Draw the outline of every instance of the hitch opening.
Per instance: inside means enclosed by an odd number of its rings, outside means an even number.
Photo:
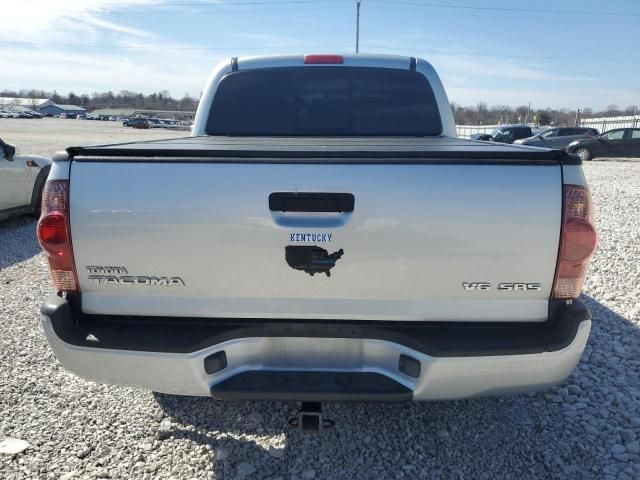
[[[288,423],[292,426],[297,427],[302,431],[309,432],[319,432],[323,430],[334,426],[334,421],[324,418],[322,412],[322,406],[320,402],[302,402],[299,412],[297,417],[291,418]]]

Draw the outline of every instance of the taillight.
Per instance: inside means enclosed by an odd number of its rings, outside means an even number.
[[[75,268],[70,234],[69,213],[69,182],[55,180],[46,182],[43,192],[41,216],[38,223],[37,230],[38,241],[47,255],[51,274],[55,288],[60,291],[71,292],[79,290],[77,276]]]
[[[597,236],[593,223],[593,217],[591,197],[588,189],[582,186],[570,185],[563,185],[563,219],[561,233],[559,255],[553,290],[553,298],[566,299],[578,298],[582,289],[590,257],[595,250],[597,243]]]
[[[304,60],[304,64],[343,64],[344,60],[343,56],[339,55],[317,54],[313,54],[311,55],[305,55]]]

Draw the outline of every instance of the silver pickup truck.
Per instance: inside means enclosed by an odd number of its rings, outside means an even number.
[[[359,54],[235,58],[216,66],[203,93],[191,138],[71,148],[56,155],[44,193],[38,236],[49,261],[55,290],[41,308],[42,327],[60,363],[79,376],[105,383],[138,386],[164,393],[207,396],[225,400],[374,401],[457,399],[544,388],[566,379],[580,359],[590,331],[591,315],[579,297],[596,238],[590,197],[579,159],[563,151],[457,139],[448,99],[434,68],[423,59]]]

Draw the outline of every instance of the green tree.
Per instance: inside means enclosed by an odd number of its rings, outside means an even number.
[[[550,125],[552,120],[552,116],[551,113],[545,110],[539,110],[536,112],[536,116],[537,124],[541,126],[546,126]]]

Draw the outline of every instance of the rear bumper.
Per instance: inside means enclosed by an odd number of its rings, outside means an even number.
[[[589,312],[581,302],[552,304],[548,322],[525,324],[496,324],[392,322],[327,322],[252,320],[190,319],[98,316],[75,313],[66,300],[52,294],[42,307],[41,319],[46,336],[57,358],[67,369],[84,378],[104,383],[137,386],[164,393],[205,396],[228,399],[303,400],[427,400],[456,399],[540,389],[563,381],[577,365],[587,341],[591,324]]]

